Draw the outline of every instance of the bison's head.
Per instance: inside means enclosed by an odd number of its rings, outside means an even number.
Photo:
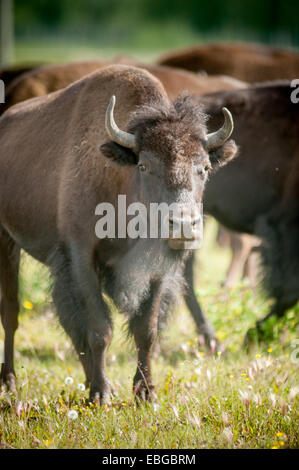
[[[167,222],[170,228],[169,242],[171,247],[179,249],[185,247],[186,238],[183,234],[189,231],[188,241],[198,241],[200,234],[199,226],[200,222],[200,210],[205,184],[210,173],[217,167],[224,165],[236,155],[237,147],[232,140],[228,141],[233,129],[233,122],[231,114],[227,109],[223,107],[224,119],[224,124],[219,130],[213,133],[207,133],[206,124],[207,117],[203,112],[202,108],[189,94],[180,97],[173,103],[154,104],[150,106],[142,106],[133,115],[129,123],[127,132],[120,130],[116,124],[114,118],[115,96],[111,98],[106,114],[106,130],[111,140],[100,148],[104,155],[123,165],[135,165],[142,202],[173,205],[175,203],[180,209],[179,215],[171,212]],[[185,230],[174,230],[182,226]]]

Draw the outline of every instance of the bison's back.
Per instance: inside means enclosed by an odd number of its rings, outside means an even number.
[[[97,61],[75,62],[65,64],[51,65],[40,67],[30,71],[14,80],[6,90],[6,102],[5,109],[27,99],[44,95],[63,88],[86,75],[106,65],[108,63],[98,60]]]
[[[199,46],[173,52],[163,56],[157,63],[173,67],[178,67],[193,71],[199,71],[203,70],[210,74],[222,74],[229,75],[248,82],[262,81],[276,79],[289,79],[296,78],[299,73],[299,55],[290,51],[260,45],[236,43],[217,43],[213,44]]]
[[[96,60],[45,66],[38,68],[28,73],[24,74],[12,83],[6,90],[6,103],[1,106],[1,112],[22,101],[53,92],[63,88],[94,71],[110,64],[110,63],[102,60]],[[140,64],[136,63],[136,66],[146,69],[160,80],[164,86],[170,98],[173,99],[185,90],[192,94],[200,94],[239,87],[246,86],[241,82],[237,83],[226,77],[208,76],[197,74],[179,69],[149,64]],[[111,63],[116,63],[120,62],[124,64],[127,60],[130,66],[134,59],[122,56],[118,56],[111,60]]]

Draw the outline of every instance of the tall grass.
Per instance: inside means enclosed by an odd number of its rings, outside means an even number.
[[[177,307],[163,334],[153,361],[154,380],[157,385],[154,403],[136,406],[131,391],[136,364],[135,349],[123,332],[124,318],[117,313],[113,313],[114,335],[108,355],[108,374],[115,390],[111,406],[98,407],[88,404],[88,391],[83,390],[84,376],[69,339],[58,324],[51,301],[49,276],[47,270],[28,257],[23,255],[21,274],[21,297],[22,309],[19,328],[16,337],[16,369],[18,377],[18,394],[14,396],[3,391],[0,395],[0,447],[7,448],[291,448],[298,447],[298,391],[298,363],[294,363],[292,341],[298,337],[296,318],[298,307],[290,311],[282,321],[269,326],[268,343],[254,346],[248,353],[241,348],[244,334],[257,318],[266,314],[269,304],[262,295],[252,292],[244,280],[235,289],[227,290],[220,287],[229,258],[229,253],[214,244],[216,224],[210,221],[206,229],[204,246],[198,253],[197,278],[197,294],[227,350],[225,355],[210,356],[199,346],[194,324],[183,303]]]

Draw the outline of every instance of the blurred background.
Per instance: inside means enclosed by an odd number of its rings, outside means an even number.
[[[134,54],[137,59],[150,60],[163,51],[198,43],[217,40],[243,40],[295,48],[299,47],[299,24],[298,5],[295,0],[211,0],[199,2],[198,0],[75,0],[1,0],[1,65],[8,65],[36,61],[50,62],[99,57],[108,57],[116,53]]]

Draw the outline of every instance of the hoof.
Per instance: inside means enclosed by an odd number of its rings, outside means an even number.
[[[147,402],[151,402],[155,396],[154,389],[154,385],[145,383],[143,379],[141,379],[134,383],[133,392],[135,398],[138,403],[138,401]]]
[[[14,373],[13,372],[7,373],[1,372],[0,378],[0,382],[1,388],[4,388],[4,390],[14,393],[16,393],[17,389],[16,388],[16,378]]]
[[[200,346],[204,346],[211,355],[217,355],[218,352],[222,353],[226,352],[224,347],[214,336],[210,336],[204,333],[200,333],[198,336],[198,342]]]
[[[99,406],[107,404],[108,406],[111,402],[111,389],[110,384],[106,384],[105,388],[101,387],[92,387],[91,385],[90,392],[89,401],[94,404]]]
[[[95,393],[90,393],[89,402],[94,404],[98,406],[107,405],[111,404],[110,394],[103,394],[99,392],[93,392]]]

